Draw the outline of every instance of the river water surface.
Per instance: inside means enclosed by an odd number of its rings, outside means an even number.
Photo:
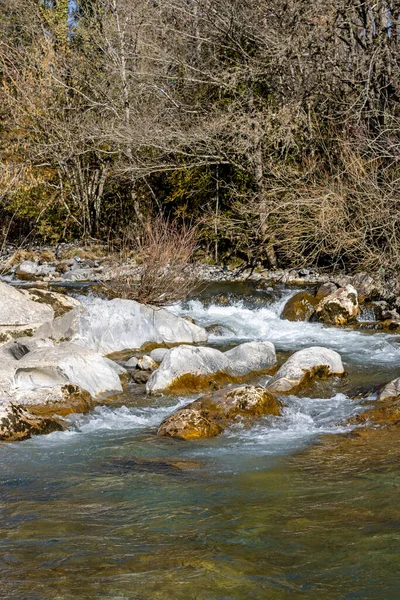
[[[265,291],[240,284],[207,289],[199,298],[171,308],[176,313],[193,317],[200,325],[221,325],[209,343],[223,349],[253,339],[273,341],[281,362],[295,350],[312,345],[324,345],[341,352],[347,373],[346,378],[316,385],[307,397],[288,397],[282,417],[258,420],[250,430],[237,425],[218,438],[191,443],[156,438],[155,431],[162,419],[189,398],[169,397],[147,399],[129,388],[116,404],[98,407],[89,415],[71,417],[68,431],[0,446],[0,575],[0,598],[39,600],[144,599],[244,600],[249,599],[353,599],[400,600],[400,456],[399,439],[377,431],[373,437],[359,440],[346,419],[364,410],[365,396],[400,374],[400,337],[380,333],[370,334],[307,323],[293,323],[279,319],[283,304],[294,290]]]

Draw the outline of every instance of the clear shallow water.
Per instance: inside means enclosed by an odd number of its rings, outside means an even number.
[[[258,420],[250,430],[237,425],[220,437],[191,444],[159,439],[153,435],[162,418],[189,399],[162,398],[150,401],[127,393],[117,406],[98,407],[91,415],[71,417],[69,431],[36,438],[22,443],[0,445],[0,598],[43,599],[247,599],[335,598],[394,600],[400,598],[399,573],[400,538],[399,517],[400,455],[398,438],[354,446],[352,438],[340,445],[352,431],[343,421],[362,410],[362,403],[349,399],[348,388],[388,381],[399,372],[398,343],[390,336],[324,328],[316,324],[288,323],[278,319],[284,299],[266,301],[264,306],[235,297],[231,306],[196,302],[188,308],[174,307],[176,312],[187,313],[206,324],[220,323],[231,328],[229,335],[212,339],[213,344],[229,345],[245,339],[271,339],[282,353],[315,343],[336,347],[341,341],[349,374],[345,381],[315,387],[311,398],[288,397],[282,418]]]

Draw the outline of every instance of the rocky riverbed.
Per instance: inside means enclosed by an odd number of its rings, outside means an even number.
[[[54,598],[63,579],[62,599],[99,597],[206,598],[210,589],[238,598],[291,597],[324,597],[331,599],[352,594],[384,600],[396,598],[395,558],[398,457],[400,339],[395,327],[371,309],[371,303],[388,302],[363,279],[285,283],[269,280],[211,283],[191,299],[160,310],[122,299],[110,300],[92,285],[84,296],[80,282],[70,288],[72,297],[37,285],[40,281],[0,283],[0,310],[2,331],[0,380],[1,396],[0,435],[7,443],[0,445],[2,508],[3,589],[8,597]],[[356,582],[348,573],[349,565],[360,573]],[[354,548],[354,555],[342,546]]]

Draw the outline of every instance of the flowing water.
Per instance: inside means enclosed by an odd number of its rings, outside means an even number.
[[[307,397],[288,396],[282,417],[258,420],[250,430],[237,424],[220,437],[189,444],[155,437],[155,430],[163,418],[190,399],[173,397],[148,399],[128,388],[117,404],[98,407],[89,415],[71,417],[68,431],[0,447],[1,484],[0,493],[0,598],[39,600],[144,599],[246,600],[251,599],[400,599],[399,439],[377,431],[368,439],[355,437],[346,419],[363,410],[363,396],[374,393],[376,387],[400,375],[400,338],[382,333],[369,334],[308,323],[293,323],[279,319],[284,303],[295,291],[282,288],[271,292],[240,284],[212,288],[185,304],[171,307],[176,314],[188,315],[204,326],[219,325],[209,344],[224,349],[246,340],[268,340],[274,342],[281,362],[294,350],[313,345],[324,345],[341,352],[347,373],[346,378],[316,385]]]

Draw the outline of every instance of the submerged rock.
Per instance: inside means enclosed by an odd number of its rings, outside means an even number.
[[[205,347],[179,346],[168,351],[158,369],[153,373],[146,386],[146,390],[148,394],[163,393],[169,393],[186,394],[209,389],[215,389],[227,384],[240,381],[251,373],[260,372],[265,372],[275,366],[276,362],[275,348],[270,342],[251,342],[240,345],[225,353],[213,348]]]
[[[360,311],[358,301],[357,292],[354,287],[350,285],[346,285],[345,287],[340,288],[325,298],[316,306],[315,313],[316,319],[323,322],[336,325],[343,325],[350,321],[355,320]]]
[[[298,351],[293,354],[279,370],[269,383],[266,388],[274,393],[281,394],[291,394],[301,386],[311,383],[313,379],[335,375],[341,376],[345,373],[340,355],[335,351],[322,347],[315,346]]]
[[[281,409],[281,403],[268,391],[260,387],[242,386],[220,390],[204,396],[175,412],[162,422],[157,432],[157,436],[167,436],[187,440],[191,440],[219,435],[231,424],[239,419],[248,419],[268,415],[279,416]]]
[[[36,335],[43,337],[50,337],[56,341],[67,340],[88,348],[105,355],[125,350],[140,350],[153,345],[188,343],[199,343],[207,341],[207,334],[204,329],[192,323],[165,310],[141,304],[135,301],[117,299],[109,301],[99,299],[90,304],[78,307],[40,328]]]
[[[306,292],[299,292],[287,301],[281,315],[281,318],[291,321],[309,321],[313,314],[314,314],[315,308],[319,301],[317,298]]]

